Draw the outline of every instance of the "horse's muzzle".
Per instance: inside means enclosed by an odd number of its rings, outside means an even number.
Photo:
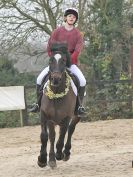
[[[51,80],[50,78],[51,82],[51,85],[56,87],[59,86],[62,80],[62,73],[58,72],[53,73],[51,75]]]

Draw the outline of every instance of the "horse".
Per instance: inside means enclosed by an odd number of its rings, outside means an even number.
[[[76,104],[77,96],[74,92],[72,87],[71,84],[71,78],[67,71],[66,63],[67,61],[66,55],[60,51],[58,52],[54,52],[50,58],[49,67],[49,73],[48,80],[45,85],[44,87],[40,110],[41,126],[41,132],[40,136],[41,142],[41,146],[40,153],[38,157],[38,163],[39,167],[44,167],[48,165],[52,168],[56,167],[57,165],[56,160],[61,160],[65,161],[69,160],[71,152],[70,153],[71,147],[71,141],[76,125],[80,120],[80,118],[74,113]],[[55,128],[58,124],[59,128],[59,135],[58,139],[56,143],[56,153],[55,150],[55,139],[56,135]],[[49,156],[49,160],[47,163],[47,144],[49,138],[50,143]],[[66,143],[64,143],[64,138],[65,140],[66,133],[68,133],[67,140],[66,138]]]

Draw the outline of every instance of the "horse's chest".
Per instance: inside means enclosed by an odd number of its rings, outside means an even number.
[[[45,101],[43,105],[42,104],[42,108],[45,113],[45,115],[48,115],[46,116],[50,118],[48,119],[52,119],[57,118],[57,117],[61,119],[65,117],[70,116],[72,115],[75,104],[74,105],[72,100],[71,102],[69,101],[67,100],[69,99],[55,99],[50,101],[46,101],[46,98]]]
[[[45,112],[46,112],[51,116],[58,115],[59,116],[60,114],[60,117],[62,113],[66,112],[64,108],[65,108],[65,105],[59,100],[61,99],[56,100],[58,99],[54,100],[44,106]],[[65,111],[62,111],[63,110]]]

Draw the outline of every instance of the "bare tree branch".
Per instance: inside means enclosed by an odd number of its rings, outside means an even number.
[[[20,43],[20,35],[21,37],[22,43],[28,40],[28,38],[33,38],[31,37],[35,35],[32,33],[38,33],[39,37],[42,33],[44,38],[46,35],[50,35],[52,31],[56,28],[57,22],[57,17],[59,20],[60,14],[61,4],[63,0],[59,1],[58,2],[53,0],[53,4],[49,2],[51,2],[52,1],[44,0],[23,0],[23,2],[20,0],[1,0],[0,5],[0,36],[2,40],[1,40],[3,44],[1,45],[6,46],[8,42],[10,44],[8,45],[17,46],[17,43],[21,44]],[[19,42],[18,39],[18,35],[19,37]],[[15,36],[16,33],[16,38]]]

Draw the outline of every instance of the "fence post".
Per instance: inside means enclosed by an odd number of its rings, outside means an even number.
[[[20,110],[20,123],[22,128],[24,125],[23,121],[23,117],[22,110]]]

